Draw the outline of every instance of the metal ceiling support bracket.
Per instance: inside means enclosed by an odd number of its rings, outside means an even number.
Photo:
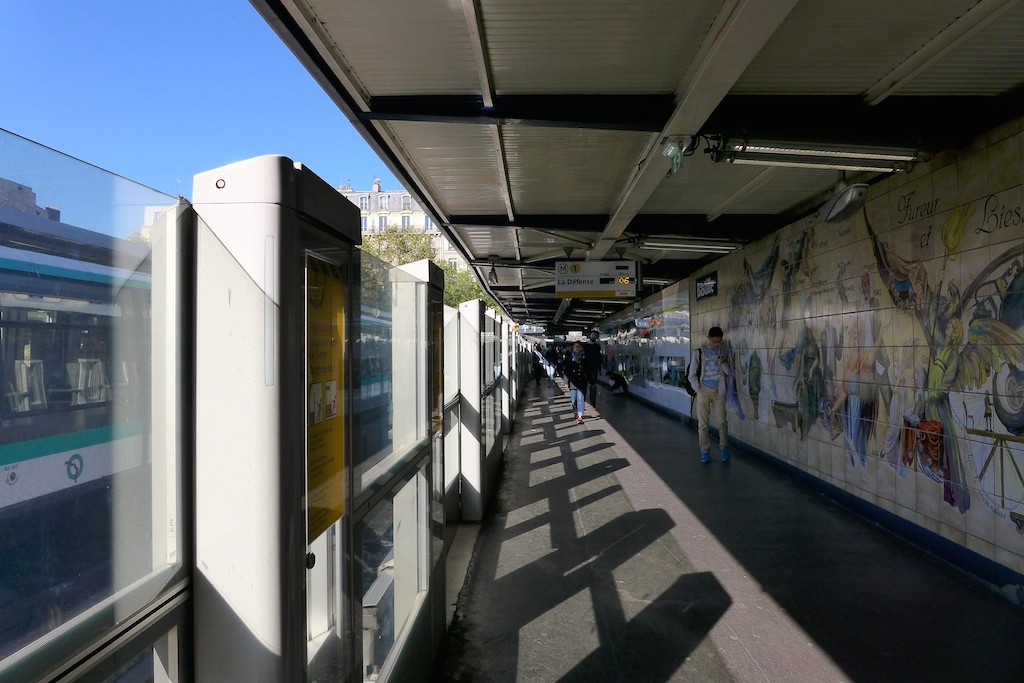
[[[658,142],[673,135],[688,134],[701,130],[707,119],[796,5],[798,0],[734,0],[725,4],[706,40],[700,47],[693,66],[684,76],[676,90],[676,106],[673,114],[658,136],[648,146],[634,176],[628,181],[597,247],[591,251],[590,259],[601,260],[613,243],[603,238],[618,238],[664,179],[671,163],[661,152]]]
[[[508,177],[506,158],[504,151],[504,146],[502,138],[501,131],[499,126],[492,126],[490,130],[496,158],[496,166],[499,177],[498,180],[505,205],[506,210],[506,214],[510,222],[515,220],[515,215],[512,197],[512,193]]]
[[[469,39],[480,83],[484,107],[493,107],[494,103],[493,92],[487,46],[477,0],[462,0],[462,5],[466,21]]]
[[[907,59],[886,75],[864,93],[864,99],[871,105],[876,105],[897,91],[949,51],[1019,2],[1019,0],[981,0],[931,40],[916,51]]]

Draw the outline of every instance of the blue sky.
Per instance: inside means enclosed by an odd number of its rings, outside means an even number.
[[[0,0],[0,128],[4,129],[163,192],[190,197],[193,174],[262,154],[281,154],[306,165],[334,187],[349,181],[356,189],[369,188],[374,177],[382,178],[384,189],[400,189],[397,180],[247,0]]]

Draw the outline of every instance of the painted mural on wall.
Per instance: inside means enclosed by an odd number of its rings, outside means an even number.
[[[848,469],[867,468],[872,459],[895,470],[899,477],[925,476],[941,485],[942,501],[963,514],[981,503],[1024,533],[1024,243],[1024,214],[1020,186],[958,204],[955,190],[947,197],[925,181],[876,199],[846,223],[795,225],[742,254],[742,267],[734,262],[733,282],[726,286],[727,307],[710,316],[728,317],[727,333],[737,356],[739,401],[749,421],[795,434],[803,442],[816,439],[840,448]]]

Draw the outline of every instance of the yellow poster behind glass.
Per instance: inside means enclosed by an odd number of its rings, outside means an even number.
[[[307,257],[306,353],[307,357],[307,537],[311,542],[344,515],[345,491],[345,468],[343,410],[344,328],[344,284],[338,267]]]

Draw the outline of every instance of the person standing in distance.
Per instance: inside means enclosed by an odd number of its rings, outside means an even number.
[[[709,423],[713,412],[718,422],[720,454],[723,462],[728,462],[730,458],[728,447],[728,426],[726,404],[727,376],[732,375],[733,371],[730,352],[723,339],[723,332],[720,327],[714,326],[709,329],[707,341],[692,353],[689,366],[689,379],[692,385],[697,388],[697,395],[694,400],[694,407],[698,421],[698,438],[702,463],[710,462],[710,448]]]
[[[586,394],[588,383],[587,374],[583,368],[584,353],[583,344],[576,342],[567,360],[563,361],[563,373],[567,383],[571,405],[578,424],[583,424],[584,412],[584,398]]]
[[[597,395],[597,384],[601,366],[601,346],[599,342],[599,333],[597,329],[592,329],[589,334],[587,343],[583,344],[584,355],[583,357],[582,366],[587,376],[588,384],[588,402],[596,415],[597,409],[596,403]]]

